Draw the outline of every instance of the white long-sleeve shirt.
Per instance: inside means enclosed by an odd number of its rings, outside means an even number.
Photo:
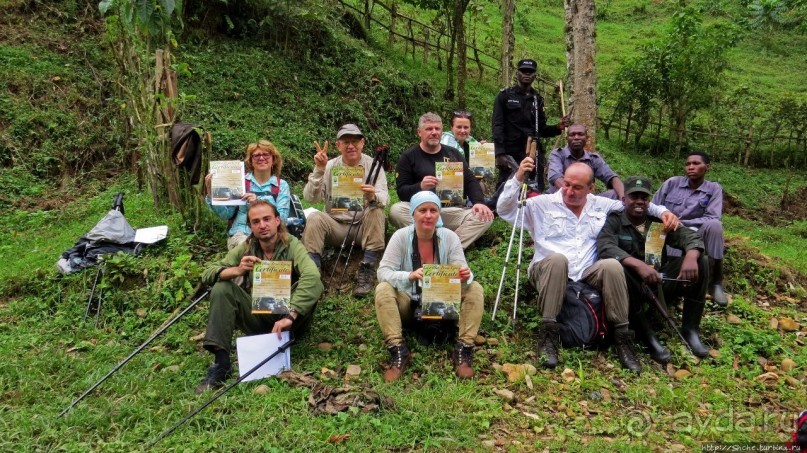
[[[528,199],[523,209],[524,227],[531,235],[534,241],[535,252],[529,268],[553,253],[563,254],[569,261],[568,277],[575,281],[580,280],[585,270],[593,264],[597,258],[596,249],[596,239],[605,222],[608,213],[612,211],[620,211],[624,208],[622,202],[589,194],[579,218],[563,203],[562,191],[553,194],[542,195]],[[512,225],[516,220],[521,184],[514,177],[506,182],[497,205],[497,213]],[[647,212],[652,216],[659,217],[668,209],[651,203]]]

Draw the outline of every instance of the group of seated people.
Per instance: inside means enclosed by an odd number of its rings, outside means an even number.
[[[495,215],[528,231],[534,243],[534,255],[528,269],[530,285],[536,290],[542,319],[536,348],[540,362],[551,368],[558,365],[558,318],[568,281],[584,281],[601,292],[608,322],[613,326],[617,356],[624,367],[638,373],[642,369],[633,346],[635,334],[648,348],[651,358],[663,364],[671,359],[670,351],[659,342],[644,313],[645,289],[660,286],[667,298],[684,297],[682,333],[694,355],[705,357],[708,353],[698,334],[708,289],[716,302],[726,305],[720,279],[723,242],[721,223],[722,191],[719,185],[704,179],[710,165],[708,155],[696,151],[687,156],[686,177],[672,177],[653,195],[652,182],[643,177],[630,177],[623,183],[598,154],[585,150],[587,127],[576,124],[568,127],[568,145],[551,152],[548,175],[550,187],[544,195],[524,198],[522,187],[529,173],[535,171],[536,161],[525,156],[499,189],[494,212],[486,201],[482,186],[468,167],[468,145],[472,142],[470,113],[454,112],[450,133],[444,133],[442,119],[432,112],[421,115],[418,124],[419,143],[400,153],[394,173],[398,202],[389,207],[389,220],[398,229],[386,243],[386,209],[390,202],[385,171],[372,174],[373,158],[364,153],[365,136],[355,124],[344,124],[336,134],[337,157],[328,156],[329,142],[315,143],[314,165],[303,191],[303,198],[310,203],[324,202],[324,210],[310,213],[300,240],[288,233],[284,223],[290,212],[290,185],[280,177],[283,159],[274,145],[264,139],[246,148],[246,206],[213,206],[208,196],[208,204],[215,214],[230,222],[227,256],[204,270],[203,282],[212,286],[209,320],[203,346],[216,357],[196,393],[221,387],[231,373],[230,349],[235,328],[249,334],[289,331],[302,334],[310,324],[325,286],[320,273],[325,247],[354,242],[364,251],[357,273],[354,295],[361,298],[375,290],[375,311],[390,361],[383,377],[387,383],[402,376],[411,358],[402,330],[416,320],[424,264],[451,264],[460,266],[461,300],[453,361],[458,378],[472,378],[474,344],[484,312],[484,290],[469,267],[463,252],[490,228]],[[292,261],[292,289],[288,315],[253,315],[250,292],[252,268],[263,259]],[[360,210],[334,210],[332,169],[339,167],[363,167],[363,205]],[[462,162],[464,203],[446,207],[437,192],[440,182],[435,167],[439,162]],[[660,273],[644,261],[644,238],[652,222],[662,222],[667,232]],[[606,197],[594,195],[596,177],[602,180],[610,190]],[[210,177],[205,182],[209,193]]]

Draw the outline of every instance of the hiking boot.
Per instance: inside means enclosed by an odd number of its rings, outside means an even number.
[[[410,352],[405,343],[400,343],[402,344],[390,346],[387,348],[391,356],[390,365],[384,375],[385,382],[392,382],[400,378],[410,361],[411,357]]]
[[[705,306],[704,302],[692,299],[684,299],[684,307],[682,315],[682,326],[681,333],[688,344],[693,354],[698,357],[702,358],[707,356],[709,351],[703,344],[699,336],[699,328],[704,310]]]
[[[208,370],[206,376],[197,387],[195,393],[198,395],[208,390],[217,390],[223,387],[225,381],[231,376],[231,367],[224,366],[215,362]]]
[[[544,360],[543,365],[548,368],[555,368],[558,364],[558,351],[559,327],[556,322],[548,321],[544,321],[539,329],[538,338],[536,345],[536,360],[543,356]]]
[[[615,331],[615,346],[617,355],[623,367],[638,374],[641,372],[641,365],[636,354],[634,347],[634,341],[635,337],[633,332],[626,328]]]
[[[728,304],[728,300],[722,285],[723,275],[723,270],[722,259],[709,259],[711,266],[710,273],[711,277],[708,291],[711,296],[713,301],[719,306],[725,308]]]
[[[357,280],[353,295],[357,297],[363,297],[369,294],[373,290],[375,273],[372,263],[361,262],[356,276]]]
[[[457,341],[452,356],[452,360],[455,367],[455,374],[461,379],[470,379],[475,375],[472,367],[474,351],[474,345],[467,345]]]

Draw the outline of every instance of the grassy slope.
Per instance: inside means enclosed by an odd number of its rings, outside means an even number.
[[[484,319],[483,328],[500,343],[477,352],[479,380],[463,384],[452,378],[445,348],[420,349],[406,378],[394,385],[383,384],[379,370],[386,358],[370,300],[330,296],[322,302],[311,336],[294,349],[295,369],[316,371],[324,366],[341,372],[348,363],[362,366],[361,382],[394,399],[396,407],[376,415],[311,416],[305,405],[309,392],[271,379],[266,382],[273,391],[261,398],[252,393],[255,385],[242,385],[204,412],[160,446],[180,450],[208,450],[217,445],[238,445],[245,450],[280,450],[482,449],[482,440],[492,440],[513,451],[543,447],[558,449],[667,449],[677,443],[691,450],[704,440],[785,440],[791,412],[807,404],[802,388],[780,381],[768,387],[754,379],[763,372],[757,361],[760,355],[778,364],[784,356],[794,359],[799,367],[788,375],[803,379],[807,354],[794,335],[766,329],[770,316],[789,315],[805,324],[805,314],[782,302],[769,309],[759,306],[751,291],[736,296],[730,312],[742,318],[739,325],[725,324],[722,313],[710,312],[703,325],[706,336],[722,355],[701,366],[690,362],[668,334],[665,339],[675,350],[677,367],[688,367],[694,376],[678,381],[644,359],[648,370],[639,378],[623,374],[611,353],[563,351],[563,363],[579,373],[576,381],[566,383],[557,372],[541,371],[533,379],[533,391],[524,384],[507,384],[503,376],[492,369],[492,363],[523,362],[531,349],[530,335],[523,328],[512,332],[505,324]],[[207,312],[202,307],[188,316],[62,420],[53,417],[156,329],[175,307],[183,307],[201,266],[223,240],[221,223],[210,233],[188,236],[176,217],[152,209],[148,195],[137,193],[133,181],[123,178],[111,183],[88,184],[72,194],[82,196],[53,210],[37,211],[33,201],[51,196],[45,184],[31,178],[24,202],[13,211],[5,208],[3,222],[0,321],[0,424],[5,435],[0,441],[0,450],[134,450],[201,402],[191,391],[210,360],[189,338],[203,331]],[[216,125],[223,142],[237,147],[256,134],[279,135],[289,148],[331,131],[330,126],[309,132],[296,122],[291,131],[278,127],[301,113],[270,120],[266,130],[257,125],[261,114],[227,98],[233,90],[250,99],[280,80],[275,78],[260,86],[259,79],[217,69],[245,65],[261,56],[290,72],[301,68],[272,54],[264,56],[248,42],[226,41],[186,47],[183,57],[198,68],[186,87],[200,98],[192,107],[199,118]],[[170,241],[133,260],[114,260],[108,267],[106,310],[99,329],[79,325],[93,271],[57,278],[51,263],[103,215],[118,190],[126,190],[127,219],[136,227],[168,223],[172,231]],[[803,271],[807,267],[797,238],[803,222],[781,230],[734,218],[728,220],[731,235],[746,234],[765,252]],[[718,165],[713,176],[749,207],[777,201],[779,173]],[[492,301],[506,247],[500,240],[510,229],[500,221],[467,256]],[[604,143],[602,147],[620,173],[650,172],[657,180],[680,172],[679,162],[662,158],[649,167],[645,156],[622,152],[618,143]],[[411,74],[407,80],[430,79],[439,93],[440,75],[424,66],[398,58],[396,52],[372,49],[391,64],[380,71]],[[388,140],[401,145],[411,140],[410,126],[391,131],[374,130],[373,142]],[[492,386],[516,391],[522,404],[508,408],[491,391]],[[472,103],[480,111],[493,95],[477,86]],[[527,328],[534,324],[535,309],[523,304],[519,312]],[[342,447],[327,443],[331,434],[351,434]],[[326,76],[303,79],[315,93]],[[20,180],[22,172],[2,172],[9,185]],[[326,354],[315,347],[321,340],[335,344]],[[340,105],[338,98],[327,98],[326,112]],[[502,309],[511,310],[512,283]]]

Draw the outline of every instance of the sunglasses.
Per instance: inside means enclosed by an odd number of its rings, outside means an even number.
[[[464,118],[471,119],[473,114],[469,111],[454,111],[453,113],[453,117],[456,118]]]

